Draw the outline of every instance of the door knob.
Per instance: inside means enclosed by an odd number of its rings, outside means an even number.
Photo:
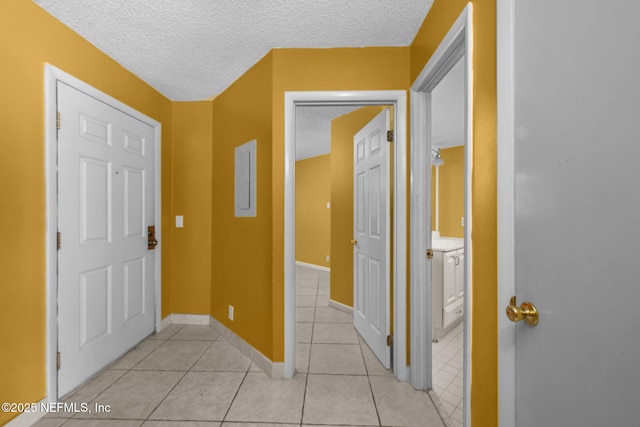
[[[351,244],[355,246],[356,244],[357,246],[357,239],[351,239],[350,242],[351,240]]]
[[[516,304],[516,298],[517,297],[513,296],[510,301],[510,305],[506,309],[506,313],[508,318],[513,322],[518,322],[524,320],[528,325],[533,326],[537,325],[539,318],[538,311],[534,305],[529,302],[523,302],[519,308]]]

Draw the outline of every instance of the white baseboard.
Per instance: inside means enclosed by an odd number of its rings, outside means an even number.
[[[182,314],[172,314],[172,323],[194,325],[210,325],[209,319],[210,315],[204,315]]]
[[[330,268],[328,267],[321,266],[304,262],[298,261],[296,261],[296,265],[307,267],[309,268],[327,272],[330,272]]]
[[[330,299],[329,302],[329,306],[334,308],[352,315],[353,313],[353,307],[351,307],[336,301]]]
[[[30,427],[47,414],[46,409],[45,411],[41,411],[43,404],[46,408],[49,404],[49,400],[47,396],[40,401],[36,403],[37,407],[34,412],[24,412],[22,413],[5,424],[5,427]]]
[[[209,325],[209,315],[179,314],[172,314],[161,320],[161,330],[167,327],[172,324],[202,325]]]
[[[161,329],[158,331],[155,332],[157,333],[166,328],[172,323],[172,315],[169,315],[161,320],[161,326],[160,324]]]
[[[284,378],[284,363],[277,363],[273,362],[227,327],[214,318],[210,316],[210,326],[221,334],[226,340],[254,363],[267,374],[270,378],[279,379]]]

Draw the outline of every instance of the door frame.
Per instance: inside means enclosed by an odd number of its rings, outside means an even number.
[[[515,292],[515,156],[514,71],[515,50],[514,39],[515,12],[513,0],[497,0],[497,160],[497,215],[498,281],[497,285],[498,327],[498,413],[500,427],[514,427],[516,422],[515,330],[515,324],[509,321],[504,311]]]
[[[388,91],[329,91],[285,92],[284,153],[285,172],[284,217],[284,339],[285,343],[284,362],[284,378],[292,378],[295,374],[295,318],[296,306],[295,283],[295,133],[295,106],[348,105],[394,105],[394,216],[395,220],[392,226],[394,231],[393,251],[394,267],[394,344],[393,348],[394,372],[396,379],[407,382],[409,369],[406,363],[397,363],[406,360],[407,327],[406,322],[406,246],[407,232],[406,221],[399,219],[406,218],[407,208],[406,192],[407,162],[407,93],[403,90],[392,90]]]
[[[139,112],[110,96],[52,65],[46,63],[44,73],[44,155],[46,207],[45,208],[45,233],[46,271],[45,275],[46,295],[46,344],[45,363],[47,398],[51,402],[58,402],[58,383],[56,361],[58,342],[57,306],[58,292],[57,266],[58,262],[57,247],[58,203],[57,178],[57,91],[56,87],[58,80],[153,127],[155,132],[155,214],[156,236],[159,243],[155,250],[155,329],[159,330],[161,326],[161,262],[162,258],[161,193],[161,123]]]
[[[425,251],[431,247],[431,138],[430,134],[431,92],[464,54],[465,58],[465,184],[464,243],[465,249],[464,274],[464,317],[463,396],[464,400],[463,425],[470,426],[470,414],[472,309],[471,301],[472,291],[471,281],[472,241],[472,185],[473,147],[473,57],[472,4],[468,3],[417,78],[411,88],[411,206],[410,213],[411,235],[410,243],[411,271],[410,297],[411,303],[411,385],[418,389],[432,389],[432,287],[431,274],[432,266],[425,256]]]

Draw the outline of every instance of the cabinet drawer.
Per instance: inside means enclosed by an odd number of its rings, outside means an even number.
[[[450,305],[443,309],[443,328],[447,328],[447,327],[463,317],[464,312],[463,311],[464,306],[462,300]]]

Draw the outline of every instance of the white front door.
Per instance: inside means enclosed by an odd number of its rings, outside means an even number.
[[[538,326],[507,322],[500,339],[514,333],[516,349],[502,348],[499,356],[508,364],[510,351],[514,356],[515,406],[509,419],[501,420],[501,425],[534,426],[630,426],[639,424],[640,380],[640,218],[640,138],[637,130],[640,119],[640,48],[639,3],[631,1],[596,1],[519,0],[508,3],[501,12],[513,7],[514,109],[513,134],[515,198],[514,249],[498,260],[502,263],[513,257],[516,306],[528,300],[540,310]],[[499,303],[502,317],[509,302],[504,294]],[[502,395],[500,405],[513,405],[512,397]]]
[[[385,109],[354,136],[354,235],[354,324],[356,329],[386,368],[390,368],[390,348],[387,344],[387,336],[390,328],[389,301],[389,271],[387,263],[389,247],[389,193],[387,132],[390,127],[389,109]]]
[[[155,286],[155,253],[147,246],[147,227],[153,225],[155,215],[154,128],[63,83],[57,82],[58,105],[61,121],[58,137],[58,217],[61,245],[58,255],[58,331],[61,365],[58,374],[58,395],[64,397],[101,369],[134,346],[154,330]]]

